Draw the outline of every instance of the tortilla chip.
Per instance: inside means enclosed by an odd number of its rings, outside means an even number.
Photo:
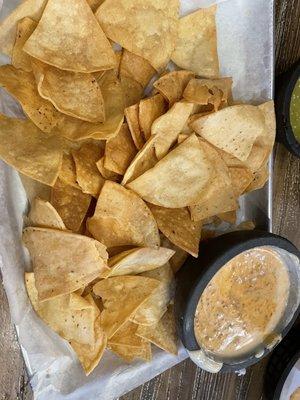
[[[259,170],[254,173],[254,179],[246,189],[246,192],[249,192],[260,189],[265,185],[269,178],[269,170],[268,163],[264,164]]]
[[[58,229],[65,230],[66,228],[61,218],[53,206],[47,201],[41,200],[43,199],[36,198],[33,203],[31,207],[29,215],[28,215],[30,223],[33,226],[44,227]]]
[[[138,325],[135,324],[129,321],[128,321],[109,339],[108,344],[109,346],[113,345],[122,346],[126,346],[135,348],[139,348],[144,345],[143,344],[144,340],[140,337],[136,335],[136,330],[137,332]]]
[[[107,259],[108,257],[105,246],[93,239],[68,232],[51,229],[29,227],[24,230],[23,235],[23,240],[31,256],[35,275],[36,287],[41,301],[72,292],[85,286],[97,277],[103,270],[107,269]]]
[[[154,121],[159,117],[164,114],[167,110],[166,104],[163,97],[159,93],[151,97],[141,100],[138,106],[138,119],[140,130],[143,136],[147,141],[151,135],[151,128]]]
[[[21,173],[19,173],[20,178],[24,189],[28,200],[31,205],[35,199],[35,198],[39,197],[41,199],[45,201],[50,201],[51,195],[51,187],[47,185],[41,183],[24,175]]]
[[[96,16],[107,37],[118,43],[127,50],[147,60],[157,71],[168,63],[174,48],[177,32],[178,25],[179,3],[177,0],[162,0],[158,2],[155,0],[148,0],[147,2],[132,0],[107,0],[97,9]],[[155,22],[155,29],[152,27]]]
[[[95,12],[97,9],[105,0],[87,0],[88,3],[92,10]]]
[[[128,107],[138,102],[142,97],[144,89],[143,88],[136,80],[131,77],[120,75],[120,80],[125,100],[125,106]]]
[[[190,208],[191,216],[193,221],[200,221],[220,213],[235,210],[237,207],[237,197],[233,187],[228,167],[218,153],[212,146],[201,140],[201,144],[214,166],[215,175],[213,179],[207,187],[205,191],[199,199],[197,204],[189,207]]]
[[[87,73],[110,69],[115,67],[116,63],[115,55],[109,42],[97,21],[93,13],[85,0],[70,0],[67,2],[61,2],[61,0],[48,0],[47,4],[37,27],[23,47],[24,51],[33,57],[58,68],[64,70]]]
[[[235,209],[234,211],[230,211],[223,213],[221,213],[217,215],[221,220],[229,223],[233,225],[236,224],[237,216]]]
[[[254,178],[253,174],[250,169],[246,168],[248,167],[243,168],[237,167],[229,167],[229,172],[236,198],[243,194]]]
[[[19,70],[10,65],[4,65],[0,67],[0,86],[4,88],[15,98],[20,102],[24,111],[27,115],[38,128],[45,132],[50,133],[52,130],[58,123],[61,118],[60,114],[49,101],[42,99],[39,95],[35,85],[35,79],[33,74],[25,71]]]
[[[157,288],[156,288],[148,299],[140,305],[134,314],[131,318],[131,321],[143,325],[152,325],[158,322],[166,311],[167,307],[174,295],[175,288],[175,284],[174,275],[171,268],[168,263],[160,267],[155,269],[151,271],[144,272],[141,276],[156,279],[161,282]]]
[[[151,326],[144,326],[140,325],[137,330],[136,334],[142,338],[154,344],[163,350],[172,354],[177,355],[178,351],[177,345],[178,341],[175,324],[174,311],[172,306],[171,305],[163,316],[162,319],[155,324]]]
[[[1,22],[0,29],[0,51],[10,56],[11,56],[15,42],[17,31],[18,22],[24,18],[29,17],[37,21],[39,20],[44,10],[47,0],[28,0],[22,2],[19,6],[15,8],[11,14],[7,16],[5,20]]]
[[[167,100],[170,106],[182,99],[183,93],[188,83],[195,75],[192,71],[181,70],[179,71],[173,71],[166,74],[161,77],[155,82],[153,83],[153,87]]]
[[[107,246],[108,248],[118,246],[129,245],[145,247],[158,247],[160,243],[159,235],[157,226],[153,216],[144,202],[133,192],[114,182],[106,181],[101,191],[93,217],[88,220],[88,228],[92,235]]]
[[[188,256],[188,253],[172,243],[171,241],[162,234],[161,235],[161,245],[174,251],[175,251],[175,254],[170,258],[169,263],[171,267],[174,274],[180,269],[186,260]]]
[[[191,136],[169,153],[153,167],[127,185],[131,189],[146,201],[150,203],[169,208],[180,208],[195,204],[201,199],[205,190],[213,175],[213,166],[205,151],[199,142],[198,138],[194,135]]]
[[[155,137],[153,136],[148,140],[137,154],[129,166],[125,173],[122,182],[122,186],[132,181],[137,178],[145,172],[151,168],[154,167],[158,160],[155,153],[155,146],[154,148],[155,141]]]
[[[98,198],[100,191],[104,184],[105,180],[101,175],[95,163],[99,160],[99,158],[103,153],[102,149],[102,145],[94,142],[95,143],[87,143],[82,145],[79,149],[72,152],[76,168],[76,173],[77,181],[83,192],[91,195]]]
[[[219,76],[219,66],[217,48],[217,41],[215,15],[217,9],[216,5],[211,7],[200,9],[184,17],[179,20],[179,30],[174,52],[171,57],[172,61],[180,67],[194,72],[200,76],[209,78]]]
[[[120,175],[117,174],[109,170],[104,167],[104,157],[105,159],[104,155],[99,161],[97,161],[96,165],[100,173],[103,177],[104,178],[112,181],[119,182],[120,180]]]
[[[258,136],[262,135],[266,127],[263,114],[257,106],[247,105],[238,105],[225,108],[216,112],[200,118],[191,123],[192,129],[212,144],[217,147],[238,158],[239,160],[244,161],[248,158],[254,143]]]
[[[38,91],[41,97],[51,102],[57,110],[67,115],[87,121],[95,123],[105,121],[105,113],[104,102],[100,88],[96,79],[92,74],[64,71],[43,63],[36,60],[31,63],[38,87]]]
[[[65,184],[60,178],[58,178],[52,190],[51,197],[51,203],[57,211],[61,217],[66,227],[74,232],[80,231],[79,230],[88,210],[91,200],[91,196],[82,192],[81,190],[74,187],[70,185]]]
[[[158,268],[167,263],[172,256],[174,255],[175,251],[165,248],[161,247],[157,249],[147,248],[137,248],[125,251],[109,259],[109,264],[110,270],[101,275],[104,278],[111,277],[113,276],[137,274]]]
[[[17,27],[16,40],[13,49],[12,54],[12,58],[11,62],[14,67],[21,69],[28,72],[32,72],[31,58],[28,54],[23,51],[24,44],[37,26],[37,22],[36,22],[30,18],[26,17],[19,21]]]
[[[25,175],[40,182],[50,186],[54,185],[60,171],[62,160],[61,142],[55,137],[42,132],[33,124],[29,121],[10,118],[0,114],[0,158],[13,167]]]
[[[122,53],[119,70],[120,76],[126,76],[133,79],[141,85],[143,89],[146,87],[152,77],[156,72],[155,70],[147,60],[125,49],[124,48]]]
[[[113,344],[112,344],[107,347],[120,357],[126,362],[130,363],[135,360],[134,359],[138,358],[142,359],[146,361],[150,361],[152,357],[151,348],[151,344],[143,339],[142,344],[139,348],[130,346],[117,345]]]
[[[216,111],[220,108],[225,108],[228,104],[228,100],[231,99],[232,78],[221,78],[219,79],[191,79],[185,89],[183,95],[184,99],[191,102],[201,105],[206,105],[210,104],[214,106],[214,111]]]
[[[139,306],[144,303],[157,287],[158,287],[159,283],[157,280],[141,276],[121,276],[106,279],[99,282],[93,287],[93,290],[96,295],[101,297],[104,305],[104,309],[101,315],[101,325],[110,339],[130,318]]]
[[[181,208],[177,209],[165,208],[149,204],[149,207],[158,225],[159,230],[173,243],[177,246],[186,251],[195,257],[198,257],[199,244],[201,236],[202,222],[193,222],[191,219],[190,214],[187,208]]]
[[[131,162],[136,155],[137,151],[127,124],[123,124],[120,131],[115,137],[110,139],[106,142],[104,167],[122,176],[126,171]]]
[[[77,182],[76,177],[76,172],[75,163],[73,158],[71,154],[64,153],[63,156],[61,169],[59,175],[59,177],[65,184],[70,185],[74,187],[79,189],[80,188]]]
[[[105,122],[96,124],[84,121],[65,115],[63,117],[59,122],[57,128],[57,132],[68,139],[73,140],[81,140],[89,138],[100,140],[108,139],[116,135],[121,127],[124,116],[124,97],[121,85],[113,70],[108,70],[104,74],[100,73],[95,76],[101,90],[104,101],[106,120]]]
[[[173,105],[171,109],[154,121],[152,125],[151,130],[152,135],[155,135],[155,150],[158,160],[162,159],[166,155],[170,149],[177,141],[178,136],[186,123],[189,117],[192,112],[194,107],[192,103],[182,102],[178,102]]]
[[[132,138],[137,149],[140,150],[143,146],[145,142],[143,135],[140,128],[139,121],[139,105],[138,103],[125,108],[125,115],[126,119]]]

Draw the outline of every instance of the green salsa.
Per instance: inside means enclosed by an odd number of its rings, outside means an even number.
[[[294,135],[297,141],[300,143],[300,79],[298,79],[296,83],[292,94],[290,106],[290,120],[291,126],[293,130]]]

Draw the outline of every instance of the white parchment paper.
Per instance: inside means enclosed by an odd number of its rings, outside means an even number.
[[[69,345],[51,330],[35,315],[29,303],[23,281],[24,269],[30,269],[20,240],[23,223],[23,216],[26,212],[27,204],[26,195],[18,174],[4,163],[0,161],[0,266],[13,320],[15,324],[36,399],[41,400],[112,400],[129,391],[186,358],[186,353],[182,347],[177,358],[158,349],[154,350],[153,359],[150,363],[138,362],[128,365],[107,350],[101,363],[90,376],[86,377]],[[272,98],[273,72],[273,0],[181,0],[181,14],[185,15],[199,8],[218,3],[217,19],[218,37],[218,47],[222,76],[233,76],[235,98],[256,103]],[[240,218],[251,218],[258,223],[267,226],[270,215],[270,184],[269,187],[243,198],[241,202]],[[0,111],[12,116],[22,116],[21,107],[8,95],[0,89]],[[0,0],[1,11],[0,19],[4,18],[21,0],[10,0]],[[7,58],[2,56],[1,63],[7,62]]]

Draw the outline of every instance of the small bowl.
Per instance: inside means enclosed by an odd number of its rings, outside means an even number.
[[[294,245],[286,239],[271,233],[255,230],[253,231],[240,231],[228,233],[202,243],[198,259],[190,257],[186,262],[176,276],[175,311],[176,324],[179,336],[190,357],[198,366],[210,372],[216,372],[239,371],[256,363],[268,354],[277,345],[290,329],[300,312],[300,253]],[[275,341],[268,344],[262,343],[253,353],[224,360],[217,359],[206,355],[197,342],[194,331],[194,317],[199,300],[205,288],[218,271],[229,261],[245,251],[262,246],[271,246],[274,251],[280,254],[287,267],[290,280],[290,286],[288,302],[283,316],[274,334]]]

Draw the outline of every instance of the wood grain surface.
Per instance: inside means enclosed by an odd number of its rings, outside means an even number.
[[[188,360],[169,370],[124,396],[119,400],[258,400],[263,399],[263,376],[266,360],[248,370],[244,376],[238,376],[234,374],[212,375],[201,370]],[[274,177],[274,232],[283,235],[300,247],[300,159],[297,159],[289,153],[280,145],[276,145],[275,152]],[[7,302],[3,288],[0,282],[0,400],[29,400],[33,398],[14,329],[11,324]],[[300,0],[276,0],[276,74],[283,72],[300,57]],[[102,400],[100,399],[81,399],[85,400]]]

